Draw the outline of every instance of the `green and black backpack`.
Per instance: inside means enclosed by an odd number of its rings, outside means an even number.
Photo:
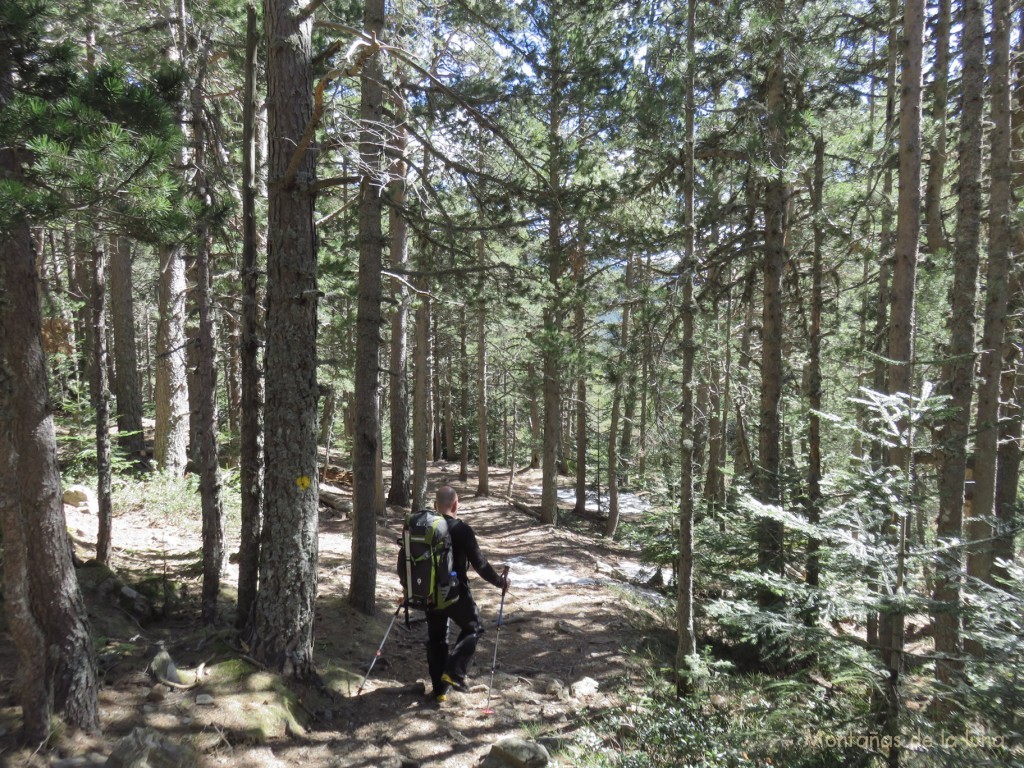
[[[420,510],[407,516],[403,530],[398,561],[398,571],[404,590],[406,608],[429,609],[444,609],[459,600],[459,582],[453,566],[452,543],[447,521],[444,517],[428,510]]]

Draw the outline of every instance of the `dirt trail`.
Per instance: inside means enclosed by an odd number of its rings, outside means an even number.
[[[460,492],[460,515],[475,528],[485,555],[496,567],[510,563],[512,587],[506,598],[489,714],[485,713],[500,593],[473,573],[470,581],[488,628],[479,646],[467,693],[455,693],[440,707],[424,694],[426,625],[416,613],[409,628],[400,616],[361,696],[354,694],[401,597],[394,568],[403,510],[391,509],[378,538],[378,615],[368,618],[352,611],[345,601],[349,580],[351,520],[325,517],[321,521],[319,586],[316,630],[316,659],[329,687],[339,694],[333,703],[310,692],[298,705],[306,729],[279,717],[258,741],[252,737],[251,721],[262,714],[270,718],[279,699],[269,675],[248,667],[236,680],[204,680],[193,690],[155,688],[145,670],[157,641],[164,641],[181,667],[188,669],[245,655],[229,648],[231,632],[199,632],[195,602],[200,541],[197,525],[169,528],[140,510],[114,510],[115,570],[129,583],[134,575],[168,570],[175,579],[188,581],[189,602],[175,617],[142,628],[121,620],[99,601],[92,603],[94,630],[106,645],[100,650],[105,683],[101,695],[102,737],[66,736],[57,752],[33,757],[11,745],[16,710],[10,697],[0,703],[0,765],[52,765],[58,757],[92,755],[92,765],[108,754],[116,740],[137,726],[146,725],[201,749],[205,764],[223,766],[449,766],[475,766],[496,740],[511,735],[536,739],[555,749],[553,765],[573,765],[559,745],[572,743],[581,716],[619,705],[630,693],[640,673],[629,656],[647,641],[644,628],[653,624],[653,611],[623,596],[623,587],[607,575],[633,558],[619,547],[566,529],[545,526],[499,497],[474,498],[475,478],[458,484],[456,465],[431,466],[431,488],[450,482]],[[69,528],[80,545],[95,541],[95,519],[69,509]],[[526,505],[540,502],[525,489],[540,485],[536,471],[518,474],[512,496]],[[12,656],[0,651],[0,680],[13,680]],[[599,683],[597,692],[570,691],[572,684],[587,677]],[[491,487],[506,488],[508,474],[493,474]],[[233,588],[234,565],[225,574],[226,588]],[[197,705],[198,694],[207,693],[214,701]]]

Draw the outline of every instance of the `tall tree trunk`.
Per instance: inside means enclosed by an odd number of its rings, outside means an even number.
[[[1024,376],[1021,372],[1020,330],[1018,325],[1012,334],[1008,332],[1004,345],[1003,380],[1002,399],[1006,412],[1002,421],[998,462],[997,498],[998,529],[994,545],[995,563],[992,570],[993,579],[996,583],[1008,577],[1008,571],[1004,563],[1012,563],[1016,556],[1015,537],[1017,521],[1016,509],[1020,476],[1022,438],[1024,434],[1022,423],[1024,416]],[[1018,299],[1012,302],[1011,316],[1020,313],[1022,302]]]
[[[627,487],[629,483],[629,469],[632,463],[633,427],[636,417],[637,391],[637,369],[633,364],[635,357],[633,349],[636,345],[632,337],[631,329],[624,326],[622,342],[625,356],[624,361],[624,381],[620,445],[619,450],[619,484]],[[625,284],[625,297],[628,302],[633,303],[636,279],[635,274],[634,257],[628,256],[624,278]]]
[[[45,358],[40,343],[41,322],[38,276],[28,221],[19,221],[0,235],[0,349],[0,456],[0,528],[3,542],[4,602],[8,630],[18,655],[23,735],[29,744],[41,744],[50,736],[51,714],[59,714],[70,724],[94,733],[99,730],[97,670],[86,610],[73,568],[62,504],[54,427],[48,393]],[[22,159],[13,147],[0,146],[0,181],[20,182]],[[0,111],[13,96],[13,73],[0,68]]]
[[[812,265],[812,290],[808,361],[809,372],[808,393],[808,403],[810,410],[808,417],[808,459],[807,512],[808,522],[812,525],[819,525],[821,517],[822,496],[820,487],[822,474],[821,449],[822,373],[821,369],[822,319],[824,310],[823,275],[824,226],[822,204],[824,181],[825,140],[820,134],[815,141],[814,177],[812,189],[813,229],[814,245]],[[812,587],[819,586],[820,568],[820,539],[815,535],[810,535],[808,542],[806,573],[806,583]]]
[[[76,224],[74,228],[74,297],[79,303],[75,318],[77,364],[76,366],[78,378],[83,387],[91,387],[94,377],[91,368],[95,346],[91,304],[92,298],[92,266],[91,236],[83,224]]]
[[[947,148],[947,123],[948,71],[951,13],[951,0],[938,0],[934,18],[935,55],[933,72],[931,113],[934,133],[929,146],[928,171],[925,192],[924,214],[925,218],[927,251],[937,254],[947,246],[943,224],[942,203]]]
[[[889,0],[889,20],[887,48],[886,99],[884,130],[882,197],[879,243],[880,255],[874,303],[874,320],[870,350],[873,358],[872,375],[872,390],[879,393],[888,392],[888,368],[886,363],[888,348],[888,322],[891,293],[892,255],[894,241],[892,229],[892,205],[893,177],[892,144],[896,128],[896,96],[898,92],[897,73],[900,52],[897,43],[899,31],[896,25],[899,19],[899,0]],[[866,636],[868,644],[874,647],[881,647],[879,635],[879,613],[871,609],[866,618]],[[871,465],[880,469],[885,459],[882,439],[871,442]],[[877,593],[882,588],[874,564],[868,564],[868,588]]]
[[[237,628],[244,630],[248,626],[257,594],[261,527],[263,516],[263,382],[259,365],[258,310],[258,261],[259,241],[256,224],[256,143],[255,139],[256,97],[256,76],[259,32],[255,0],[249,0],[246,7],[247,26],[243,110],[242,221],[242,297],[240,361],[241,367],[241,411],[240,460],[241,516],[239,558]]]
[[[548,224],[547,253],[547,272],[551,293],[543,312],[542,355],[543,431],[541,517],[542,524],[557,525],[558,509],[558,472],[561,429],[561,352],[559,340],[562,332],[561,282],[564,270],[564,260],[562,236],[563,217],[561,195],[564,151],[560,135],[564,108],[562,91],[564,76],[560,45],[556,32],[552,31],[549,47],[549,72],[548,93],[550,98],[548,119],[547,152],[548,199],[546,209]]]
[[[984,10],[982,1],[971,0],[963,6],[963,31],[961,38],[964,83],[961,110],[958,199],[954,257],[954,278],[949,295],[949,359],[943,369],[944,391],[950,396],[950,411],[938,434],[942,455],[939,482],[939,510],[936,532],[939,541],[946,544],[936,561],[932,616],[936,653],[936,679],[946,685],[955,685],[962,668],[960,657],[963,649],[960,612],[963,557],[958,543],[962,537],[968,448],[975,360],[975,322],[982,198],[981,183],[984,70]],[[934,705],[938,715],[948,711],[949,699],[939,698]]]
[[[477,332],[477,406],[478,428],[478,479],[476,496],[489,496],[488,414],[487,355],[487,339],[486,304],[482,282],[478,287],[480,297],[478,303]],[[477,254],[479,266],[484,267],[486,263],[485,242],[482,236],[477,240]]]
[[[527,365],[527,386],[529,390],[530,404],[530,411],[529,415],[531,442],[531,458],[529,469],[540,469],[540,455],[542,447],[542,423],[540,411],[540,400],[538,396],[541,392],[542,384],[538,381],[535,362],[531,361]]]
[[[142,400],[137,357],[132,271],[132,254],[131,241],[124,236],[113,238],[110,266],[111,320],[114,332],[114,355],[116,362],[116,390],[118,442],[138,463],[144,460],[145,446],[142,423]]]
[[[353,501],[352,574],[349,596],[350,603],[363,613],[373,614],[375,610],[376,560],[376,514],[382,489],[377,486],[375,463],[379,448],[380,428],[378,405],[381,305],[382,294],[381,279],[383,240],[381,228],[382,202],[378,192],[385,139],[382,126],[383,104],[383,65],[381,55],[373,54],[365,61],[360,82],[360,141],[359,145],[361,172],[358,212],[359,236],[358,300],[356,326],[356,356],[354,398],[355,432],[353,450]],[[385,17],[385,0],[366,0],[363,19],[364,33],[378,39],[382,37]]]
[[[92,377],[91,393],[96,422],[96,451],[98,526],[96,558],[100,563],[109,563],[112,545],[111,536],[112,512],[111,477],[110,414],[110,395],[107,363],[106,304],[106,280],[107,258],[104,239],[98,232],[92,245],[92,286],[91,295],[92,361],[89,367]]]
[[[943,389],[950,397],[950,411],[938,435],[943,455],[939,478],[939,513],[936,529],[937,540],[945,545],[936,562],[932,618],[935,636],[935,677],[943,684],[954,685],[963,665],[960,658],[964,645],[961,623],[961,585],[964,557],[958,543],[963,535],[968,448],[975,365],[975,310],[977,294],[981,207],[982,118],[984,110],[985,54],[984,3],[972,0],[964,4],[964,31],[961,37],[964,79],[959,137],[959,175],[952,285],[949,289],[949,359],[943,369]],[[949,700],[939,697],[935,706],[939,714],[948,710]]]
[[[207,172],[207,137],[204,119],[204,94],[206,50],[200,49],[200,63],[193,87],[192,99],[193,155],[195,162],[193,188],[200,205],[195,258],[196,273],[195,300],[198,312],[197,343],[197,408],[195,414],[196,453],[199,461],[203,551],[203,580],[201,602],[202,621],[208,625],[216,621],[218,600],[224,557],[224,527],[217,436],[217,379],[216,330],[214,317],[212,275],[212,257],[213,237],[207,218],[213,204]]]
[[[623,384],[621,380],[621,361],[622,355],[620,351],[620,359],[615,376],[610,415],[607,460],[608,517],[606,521],[605,535],[610,538],[614,537],[619,520],[618,485],[618,433],[620,420]]]
[[[187,384],[185,338],[185,265],[181,248],[176,245],[162,244],[159,249],[160,271],[158,287],[158,322],[156,346],[155,418],[154,458],[158,469],[173,476],[182,477],[186,466],[189,425],[189,406]]]
[[[776,31],[775,50],[766,81],[767,150],[771,163],[780,172],[767,180],[765,192],[765,248],[763,270],[761,373],[761,400],[760,405],[758,491],[761,501],[766,504],[778,504],[781,500],[781,452],[782,429],[781,421],[783,370],[782,359],[783,319],[782,275],[786,259],[787,208],[790,188],[784,174],[789,151],[787,130],[788,110],[786,98],[784,29],[786,21],[785,0],[776,0],[774,16]],[[762,517],[758,524],[758,565],[762,571],[781,576],[785,570],[783,523]],[[774,602],[777,598],[766,591],[760,598],[765,604]]]
[[[921,101],[924,27],[924,0],[906,0],[903,20],[900,103],[898,168],[899,174],[897,217],[888,343],[888,393],[911,395],[913,383],[915,295],[921,204]],[[889,526],[897,551],[894,580],[891,587],[892,609],[885,612],[879,624],[880,643],[883,661],[888,672],[884,732],[890,736],[899,735],[900,691],[904,641],[904,618],[898,606],[904,590],[906,518],[894,515]],[[910,487],[911,428],[905,419],[900,426],[905,441],[890,449],[887,463],[898,472],[906,474],[908,492]],[[899,766],[902,751],[895,746],[889,752],[889,766]]]
[[[682,293],[682,371],[680,417],[680,449],[679,556],[677,582],[676,649],[675,662],[677,691],[681,694],[688,694],[694,687],[693,672],[697,654],[694,620],[694,533],[695,503],[693,491],[693,381],[696,347],[694,335],[695,305],[693,294],[695,263],[694,172],[695,120],[695,17],[697,0],[688,0],[686,45],[687,57],[683,203],[684,207],[684,243],[681,275]]]
[[[425,293],[421,293],[415,314],[415,328],[416,344],[414,353],[413,432],[413,509],[418,510],[428,508],[427,491],[427,453],[430,441],[431,417],[430,409],[431,397],[432,368],[430,337],[430,309],[429,298]],[[419,286],[420,291],[425,291],[425,282]]]
[[[620,347],[614,375],[614,387],[610,419],[608,457],[608,490],[609,510],[605,533],[608,538],[614,537],[619,521],[619,455],[618,450],[619,430],[625,391],[628,387],[626,373],[627,366],[631,307],[627,290],[626,301],[621,309],[620,333],[619,339]],[[627,263],[626,284],[630,284],[630,268]]]
[[[1011,120],[1010,65],[1011,9],[1009,0],[994,0],[992,7],[992,49],[990,75],[991,119],[989,238],[984,324],[980,355],[974,474],[975,488],[971,518],[967,522],[967,536],[971,542],[967,558],[967,574],[990,583],[994,561],[994,523],[997,517],[996,496],[1002,355],[1009,302],[1011,201]]]
[[[316,176],[316,153],[311,147],[295,158],[294,173],[289,172],[295,152],[312,116],[311,57],[312,18],[301,18],[302,0],[268,0],[265,7],[269,156],[265,411],[265,519],[260,557],[259,589],[253,614],[250,644],[254,658],[287,677],[306,678],[313,674],[313,622],[317,586],[318,534],[316,330],[316,244],[311,191]]]
[[[574,311],[574,336],[578,351],[576,383],[576,455],[575,512],[581,516],[585,511],[586,503],[587,459],[587,355],[585,334],[586,318],[586,295],[583,280],[584,273],[585,255],[581,244],[574,260],[574,268],[576,283],[576,291]]]
[[[466,310],[464,306],[460,311],[460,383],[459,388],[460,406],[459,410],[460,438],[460,462],[459,481],[465,483],[468,479],[469,441],[469,359],[467,346],[468,322]]]
[[[387,498],[388,504],[404,507],[410,506],[409,416],[408,355],[408,336],[409,293],[404,280],[392,279],[392,287],[395,309],[391,319],[390,382],[391,482]],[[407,203],[406,180],[407,170],[407,106],[403,95],[397,98],[394,148],[395,158],[393,163],[389,217],[391,267],[396,270],[404,269],[408,261],[408,229],[405,210]]]

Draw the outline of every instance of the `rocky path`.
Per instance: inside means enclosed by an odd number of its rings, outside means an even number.
[[[314,695],[289,699],[271,676],[239,660],[245,653],[230,648],[230,632],[198,633],[187,615],[142,627],[104,617],[102,604],[94,606],[94,622],[108,646],[102,702],[103,737],[68,736],[54,754],[16,752],[1,734],[0,764],[67,765],[102,764],[118,739],[141,725],[200,750],[200,764],[223,766],[444,766],[479,766],[496,742],[512,736],[544,744],[553,754],[551,765],[574,765],[581,723],[628,699],[641,673],[631,655],[647,641],[644,629],[656,623],[656,610],[633,597],[609,573],[634,565],[626,552],[601,540],[544,525],[500,498],[473,498],[474,480],[465,487],[453,482],[461,496],[460,515],[475,528],[485,555],[496,567],[509,563],[512,587],[506,598],[493,684],[490,676],[501,593],[474,575],[470,579],[488,629],[479,646],[468,693],[454,693],[440,707],[424,694],[426,625],[419,614],[407,628],[400,615],[361,695],[355,693],[401,598],[394,570],[402,510],[392,510],[378,537],[378,615],[368,618],[346,606],[352,522],[343,518],[324,518],[321,524],[316,654],[325,682],[336,694],[333,701]],[[186,568],[199,554],[198,526],[180,525],[171,529],[141,510],[115,510],[115,570],[136,572]],[[198,688],[186,690],[154,685],[146,670],[155,642],[163,641],[190,672],[203,662]],[[70,509],[69,526],[81,545],[94,540],[94,519]],[[512,494],[522,504],[539,504],[527,489],[540,483],[534,472],[519,475]],[[437,465],[431,469],[432,487],[452,481],[456,466]],[[0,711],[0,730],[12,731],[15,710],[8,699]],[[230,664],[243,664],[239,674],[227,674]],[[497,475],[491,482],[504,488],[508,478]],[[0,655],[0,675],[11,677]]]

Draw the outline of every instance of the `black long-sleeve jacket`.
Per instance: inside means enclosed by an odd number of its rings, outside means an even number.
[[[476,572],[484,579],[499,589],[503,587],[503,580],[482,554],[474,531],[467,523],[459,519],[445,515],[452,541],[453,557],[453,564],[463,590],[468,588],[468,565],[471,564]]]

